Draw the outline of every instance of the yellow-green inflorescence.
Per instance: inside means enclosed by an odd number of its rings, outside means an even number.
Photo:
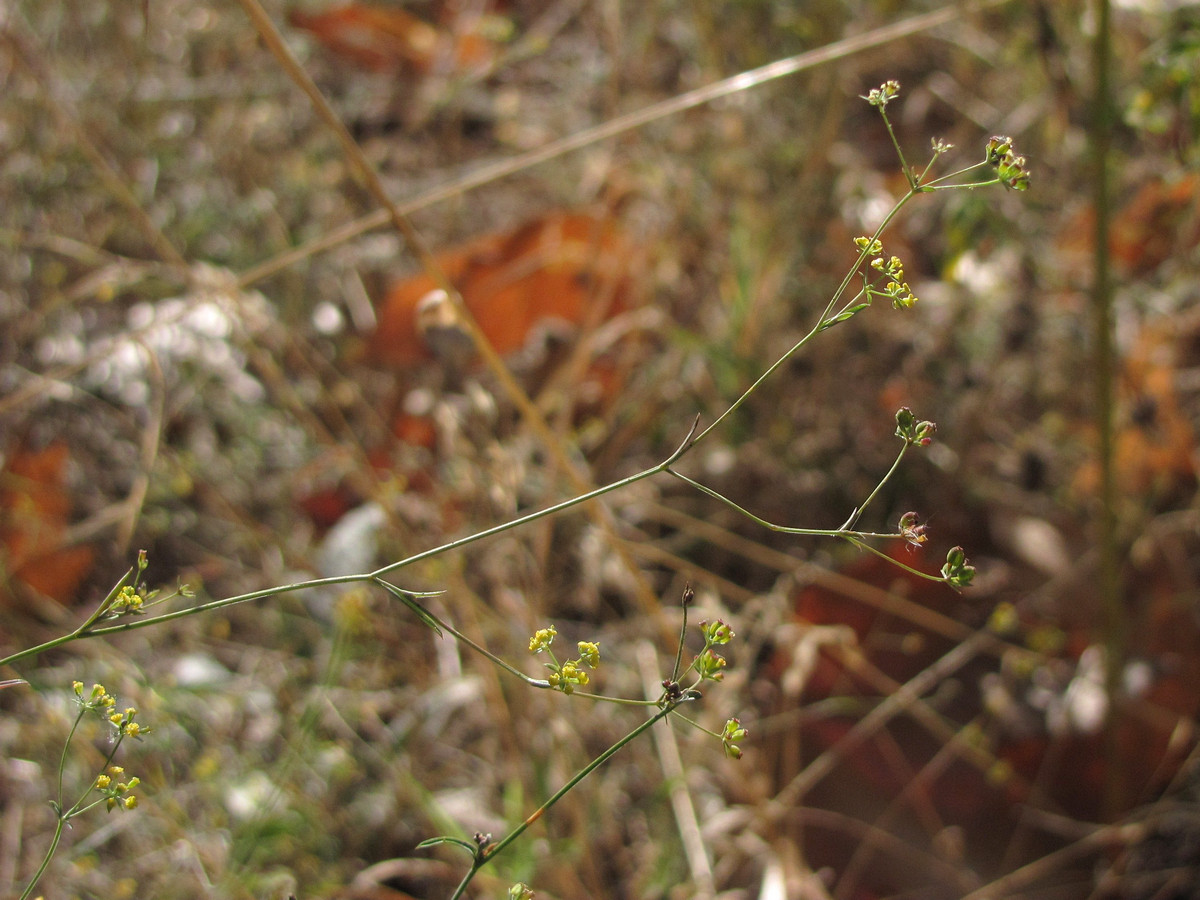
[[[591,679],[584,668],[596,669],[600,661],[600,650],[598,642],[580,641],[577,645],[578,655],[575,659],[567,660],[561,663],[556,659],[550,647],[557,633],[553,625],[536,631],[529,641],[529,651],[535,654],[545,651],[552,661],[545,664],[550,673],[547,680],[551,687],[567,694],[573,693],[576,687],[586,686]]]
[[[904,272],[903,263],[900,258],[894,255],[888,257],[884,255],[882,242],[877,239],[873,240],[865,236],[860,236],[854,239],[858,249],[873,257],[870,262],[870,267],[884,276],[886,280],[884,288],[880,290],[868,284],[865,289],[869,299],[878,296],[888,298],[895,309],[910,309],[916,304],[917,298],[904,280]]]
[[[150,732],[151,728],[136,721],[137,709],[130,706],[118,711],[116,698],[101,684],[95,683],[85,695],[84,682],[74,681],[72,686],[78,702],[82,708],[80,714],[94,712],[106,721],[115,731],[117,742],[127,737],[137,739]],[[106,808],[110,811],[116,807],[132,811],[138,804],[137,796],[131,792],[141,781],[136,776],[125,780],[123,766],[109,765],[96,778],[93,788],[105,798]]]

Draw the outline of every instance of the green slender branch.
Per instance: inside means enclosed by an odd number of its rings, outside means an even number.
[[[845,532],[853,527],[860,518],[867,507],[875,498],[883,487],[893,476],[911,445],[905,441],[891,467],[871,492],[866,499],[851,515],[838,532]]]
[[[756,390],[829,324],[831,312],[844,294],[858,271],[870,255],[869,246],[879,238],[906,204],[916,195],[917,191],[910,191],[895,204],[872,235],[866,249],[860,252],[853,266],[846,274],[819,317],[816,324],[788,350],[755,379],[753,383],[721,414],[695,437],[689,447],[697,444],[742,406]]]
[[[889,118],[881,107],[881,112],[885,126],[894,148],[899,158],[903,173],[909,185],[910,192],[915,192],[918,187],[918,180],[907,161],[902,148],[896,136],[892,125]]]
[[[32,894],[36,886],[47,870],[54,856],[61,841],[62,835],[66,825],[66,818],[60,814],[56,819],[56,827],[50,844],[38,868],[26,888],[19,896],[19,900],[27,900]]]
[[[450,900],[459,900],[480,869],[507,848],[561,799],[596,769],[602,765],[623,748],[673,712],[678,704],[670,703],[624,736],[580,770],[524,820],[496,843],[479,846],[475,851],[471,866],[451,896]],[[445,840],[440,838],[425,842],[417,847],[431,846]],[[462,845],[466,842],[453,841]]]
[[[896,567],[908,573],[928,581],[946,584],[947,580],[944,576],[934,575],[908,565],[881,551],[867,542],[858,540],[856,536],[848,534],[846,535],[839,535],[858,548],[871,553],[885,560]]]
[[[62,788],[68,749],[86,710],[82,709],[78,713],[64,744],[58,767],[56,798],[60,809],[63,802],[63,788]]]
[[[316,579],[259,590],[192,606],[159,615],[131,617],[118,624],[100,627],[87,627],[89,621],[94,624],[98,617],[94,612],[85,623],[71,632],[33,647],[22,650],[0,659],[0,666],[9,665],[43,653],[77,640],[116,634],[153,626],[189,616],[220,609],[237,604],[302,590],[340,584],[351,584],[371,581],[371,574],[356,574]]]
[[[763,527],[778,533],[807,536],[834,537],[855,537],[864,539],[875,538],[899,538],[904,536],[898,533],[884,533],[853,531],[846,526],[830,529],[805,528],[780,525],[761,518],[719,492],[671,468],[668,473],[702,493],[726,504],[745,517]]]

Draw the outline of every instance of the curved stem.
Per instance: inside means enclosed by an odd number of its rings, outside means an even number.
[[[859,254],[853,266],[849,269],[823,310],[816,324],[798,341],[761,374],[754,381],[732,404],[690,442],[689,448],[698,443],[743,405],[756,390],[822,330],[826,327],[832,311],[836,306],[869,255],[868,251],[872,243],[879,238],[906,204],[919,192],[911,188],[891,209],[869,239],[866,247]]]
[[[883,487],[893,476],[907,452],[910,445],[906,440],[891,467],[860,506],[853,512],[851,516],[839,531],[843,532],[853,527],[861,517],[866,508],[875,498]]]
[[[870,544],[857,539],[855,535],[839,535],[859,549],[869,552],[885,560],[900,569],[922,579],[937,583],[946,583],[946,579],[939,575],[933,575],[906,564],[884,553]]]
[[[64,744],[58,767],[56,798],[61,810],[63,802],[62,786],[68,749],[71,743],[86,710],[81,709],[75,719],[70,731]]]
[[[632,730],[580,770],[524,820],[500,840],[477,853],[472,865],[451,896],[451,900],[458,900],[479,870],[510,845],[545,813],[585,778],[624,747],[674,711],[678,704],[670,704]]]
[[[19,900],[28,900],[41,877],[45,874],[61,840],[67,817],[60,811],[57,818],[55,831],[50,844],[42,861],[26,888],[20,895]]]

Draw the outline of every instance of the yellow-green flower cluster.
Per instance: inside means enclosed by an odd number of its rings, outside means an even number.
[[[552,671],[548,679],[551,686],[569,695],[573,692],[576,686],[584,686],[588,684],[590,679],[587,673],[579,667],[577,662],[567,661],[556,670]]]
[[[593,669],[598,667],[600,659],[600,652],[598,643],[582,641],[577,644],[579,655],[579,659],[589,667]]]
[[[868,95],[862,96],[870,105],[879,109],[883,110],[891,100],[897,96],[900,90],[900,85],[898,81],[894,80],[889,80],[882,84],[879,88],[870,90]]]
[[[904,274],[903,264],[900,258],[894,255],[886,258],[883,254],[883,246],[880,240],[861,236],[854,239],[859,250],[872,257],[869,266],[887,278],[884,289],[879,291],[867,284],[866,291],[868,297],[883,296],[890,300],[894,308],[910,308],[918,301],[903,278]]]
[[[537,630],[530,640],[529,645],[529,651],[536,654],[548,649],[550,645],[553,641],[557,633],[554,625],[549,627]]]
[[[986,146],[986,161],[997,168],[997,176],[1003,185],[1011,190],[1024,191],[1028,189],[1030,181],[1026,158],[1016,153],[1013,146],[1013,138],[1006,136],[998,135],[992,137]]]
[[[719,619],[711,623],[706,620],[700,621],[699,626],[707,644],[712,645],[721,645],[729,643],[735,634],[728,624]]]
[[[111,765],[105,771],[97,777],[94,788],[105,797],[106,808],[110,811],[117,807],[127,810],[134,810],[138,804],[137,796],[130,792],[140,784],[140,779],[135,776],[126,781],[120,780],[124,773],[123,766]]]
[[[87,698],[84,697],[84,684],[79,681],[73,681],[72,686],[78,702],[86,709],[104,711],[115,706],[116,702],[115,697],[109,694],[103,685],[97,683],[93,685]]]
[[[507,895],[508,900],[531,900],[535,896],[533,891],[523,883],[518,882],[509,887]]]
[[[108,608],[109,615],[114,616],[129,614],[136,614],[142,612],[145,598],[129,585],[124,585]]]
[[[976,571],[974,567],[968,564],[965,552],[961,546],[955,546],[947,554],[946,561],[941,570],[941,574],[947,583],[957,589],[965,588],[970,584],[974,577]]]
[[[710,649],[706,649],[697,657],[695,665],[697,672],[703,680],[722,681],[724,676],[723,669],[728,665],[724,658]]]
[[[98,683],[94,684],[85,698],[83,682],[73,681],[72,686],[78,702],[84,710],[95,711],[114,727],[118,735],[137,738],[150,732],[151,728],[135,721],[137,709],[129,706],[122,711],[116,709],[116,698],[108,692],[104,686]]]
[[[582,641],[577,643],[578,657],[561,663],[556,659],[550,647],[557,633],[553,625],[536,631],[529,641],[529,651],[536,654],[545,651],[550,658],[550,662],[545,664],[550,673],[547,680],[550,686],[569,695],[579,686],[584,686],[589,683],[590,677],[583,667],[594,669],[598,667],[600,660],[600,651],[598,642]]]
[[[127,736],[137,738],[151,730],[134,721],[137,712],[136,708],[128,707],[122,713],[114,712],[108,716],[109,721],[116,729],[118,733]]]
[[[734,759],[740,759],[744,753],[737,744],[745,738],[748,733],[737,718],[730,718],[725,724],[721,737],[725,752],[728,757]]]

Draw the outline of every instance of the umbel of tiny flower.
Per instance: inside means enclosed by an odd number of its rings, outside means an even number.
[[[150,727],[134,721],[138,711],[133,707],[126,708],[122,711],[116,711],[116,699],[99,683],[94,684],[85,698],[83,682],[73,681],[72,687],[78,702],[84,710],[92,711],[106,719],[118,735],[138,739],[152,730]]]
[[[900,90],[900,85],[898,81],[890,80],[882,84],[879,88],[870,90],[867,96],[860,95],[861,99],[865,99],[872,106],[881,110],[885,108],[889,102],[897,96]]]
[[[136,592],[132,586],[124,585],[110,606],[108,611],[111,616],[118,616],[128,614],[137,614],[143,612],[144,599],[142,595]]]
[[[887,279],[883,290],[878,290],[867,284],[866,291],[868,298],[879,296],[887,297],[896,309],[912,308],[917,302],[917,298],[912,292],[907,282],[903,280],[904,273],[903,264],[900,258],[894,255],[889,258],[884,256],[882,242],[877,239],[873,240],[865,236],[855,237],[855,244],[859,249],[874,257],[870,262],[870,267],[883,275]]]
[[[956,588],[963,588],[968,586],[973,579],[976,571],[974,567],[968,564],[964,549],[959,546],[955,546],[947,554],[946,561],[941,570],[941,574],[948,584]]]
[[[523,883],[518,882],[514,884],[508,889],[507,896],[508,900],[531,900],[535,896],[534,892]]]
[[[579,653],[579,659],[589,667],[594,669],[598,667],[600,659],[600,652],[598,643],[594,642],[580,641],[577,645]]]
[[[931,443],[937,427],[933,421],[918,421],[910,409],[906,407],[901,407],[896,414],[897,429],[894,433],[908,444],[925,447]]]
[[[143,735],[150,732],[151,728],[134,721],[137,712],[136,708],[130,707],[121,712],[113,712],[107,718],[119,734],[138,739]]]
[[[722,681],[724,676],[723,669],[728,665],[724,658],[710,649],[705,649],[696,660],[696,669],[702,680]]]
[[[110,811],[119,806],[124,810],[133,810],[138,804],[137,796],[131,792],[140,784],[140,778],[132,777],[128,781],[120,780],[124,773],[124,767],[113,765],[97,777],[94,787],[105,799],[106,810]]]
[[[699,626],[708,645],[723,645],[729,643],[732,638],[736,636],[731,627],[719,619],[711,623],[706,620],[700,622]]]
[[[578,667],[577,663],[569,660],[556,669],[551,671],[548,681],[553,688],[560,690],[569,695],[573,692],[576,686],[584,686],[588,684],[590,679],[587,673]]]
[[[103,685],[97,683],[93,685],[87,698],[84,697],[84,684],[79,681],[73,681],[72,686],[78,702],[86,709],[103,711],[115,706],[116,701],[114,697],[107,692]]]
[[[986,161],[996,167],[999,180],[1006,188],[1021,191],[1027,190],[1030,182],[1026,159],[1014,151],[1012,138],[1007,136],[993,136],[986,145]]]
[[[557,633],[554,625],[549,627],[537,630],[530,640],[529,645],[529,651],[536,654],[548,649],[550,645],[553,641]]]
[[[725,754],[732,759],[741,759],[743,754],[742,750],[737,744],[745,738],[748,733],[737,718],[729,718],[725,724],[721,736]]]
[[[569,695],[578,687],[589,684],[590,678],[583,666],[594,669],[598,667],[600,660],[600,650],[598,642],[581,641],[576,644],[579,655],[576,659],[559,663],[550,649],[550,645],[557,633],[553,625],[536,631],[529,643],[529,650],[535,654],[544,651],[549,655],[551,661],[545,664],[550,673],[547,680],[551,687]]]

